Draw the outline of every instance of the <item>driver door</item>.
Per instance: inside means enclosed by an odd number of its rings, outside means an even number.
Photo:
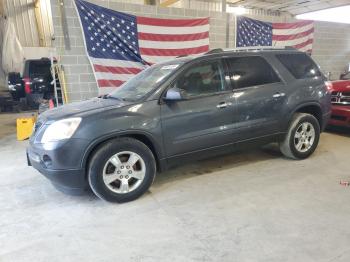
[[[223,67],[220,60],[211,60],[192,65],[179,75],[175,81],[170,87],[180,89],[184,95],[184,99],[177,101],[167,101],[161,104],[161,119],[164,145],[166,150],[167,157],[170,157],[187,153],[211,148],[227,144],[232,141],[234,106],[234,101],[231,88],[226,84]]]

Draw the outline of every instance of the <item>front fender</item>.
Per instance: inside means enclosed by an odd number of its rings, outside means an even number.
[[[83,155],[81,166],[83,168],[85,168],[93,151],[100,145],[106,142],[107,141],[115,138],[124,136],[125,137],[136,137],[141,137],[147,138],[147,140],[151,142],[156,155],[155,157],[159,159],[160,159],[164,158],[163,149],[162,151],[161,141],[159,141],[151,134],[143,130],[122,130],[124,131],[115,132],[102,136],[92,141],[86,149]]]

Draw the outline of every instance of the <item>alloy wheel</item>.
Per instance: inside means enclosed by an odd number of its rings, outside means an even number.
[[[112,156],[106,163],[103,170],[103,180],[108,189],[116,193],[121,194],[125,194],[133,191],[139,187],[144,179],[146,172],[146,168],[145,163],[141,156],[134,152],[128,151],[123,151]]]
[[[302,153],[304,153],[308,151],[312,146],[315,140],[315,130],[312,124],[308,122],[302,122],[298,127],[295,133],[294,138],[294,145],[296,149],[297,150]]]

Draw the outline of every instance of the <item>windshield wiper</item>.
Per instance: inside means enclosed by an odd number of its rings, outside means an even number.
[[[102,98],[105,99],[111,99],[123,101],[129,101],[127,99],[123,98],[121,98],[109,95],[106,95]]]
[[[109,95],[110,94],[107,94],[99,96],[99,98],[104,99],[110,99],[119,100],[123,101],[123,99]]]

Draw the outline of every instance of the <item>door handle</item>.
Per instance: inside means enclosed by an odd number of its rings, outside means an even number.
[[[225,108],[227,107],[227,103],[226,102],[223,102],[219,103],[216,107],[220,109]]]
[[[278,98],[286,96],[285,95],[285,93],[280,93],[278,92],[274,94],[273,97],[274,98]]]

